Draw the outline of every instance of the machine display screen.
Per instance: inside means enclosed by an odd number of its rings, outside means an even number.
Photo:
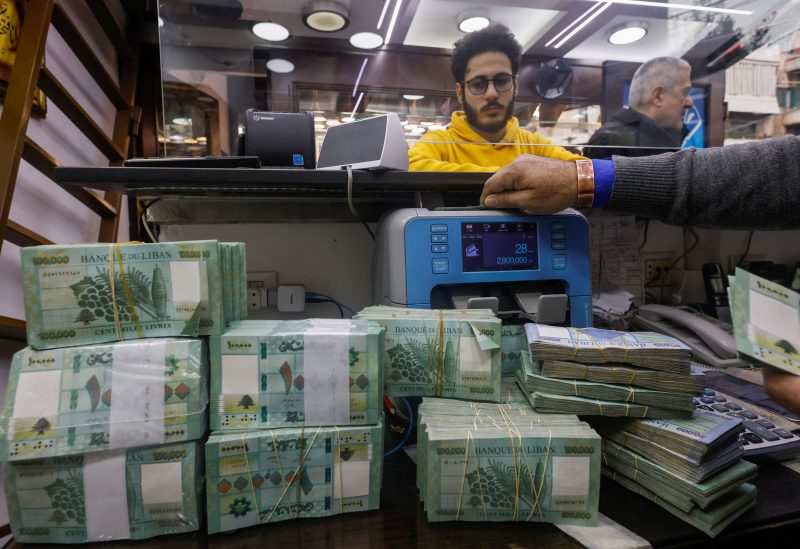
[[[461,224],[463,272],[522,270],[537,269],[539,265],[537,242],[537,225],[533,222],[473,222]]]

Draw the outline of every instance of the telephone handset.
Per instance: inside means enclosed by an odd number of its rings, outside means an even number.
[[[668,306],[655,304],[649,304],[640,306],[633,322],[640,328],[669,335],[681,341],[691,348],[696,359],[716,367],[723,367],[742,365],[737,358],[735,342],[733,335],[703,317],[689,311]]]

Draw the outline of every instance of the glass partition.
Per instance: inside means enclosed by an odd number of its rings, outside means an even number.
[[[797,0],[492,0],[479,3],[439,0],[159,0],[162,89],[159,136],[163,156],[236,155],[246,109],[270,112],[311,112],[317,150],[330,127],[387,113],[398,114],[412,158],[412,169],[452,169],[445,165],[413,161],[428,158],[467,165],[467,171],[489,171],[523,153],[560,157],[652,154],[689,146],[706,147],[800,132],[797,85],[800,63],[795,53],[800,7]],[[521,54],[518,65],[496,37],[464,54],[465,63],[452,74],[453,45],[471,30],[502,23],[512,34]],[[643,63],[662,57],[676,58],[647,64]]]

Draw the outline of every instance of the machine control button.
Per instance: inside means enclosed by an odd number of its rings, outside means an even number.
[[[551,231],[564,231],[566,227],[566,224],[561,222],[556,222],[550,224]]]
[[[551,240],[565,240],[566,238],[566,233],[562,231],[558,232],[551,232]]]
[[[555,270],[565,270],[567,267],[567,255],[552,255],[552,268]]]
[[[447,253],[449,250],[449,246],[446,244],[433,244],[431,247],[431,251],[434,253]]]
[[[448,232],[448,226],[445,224],[432,224],[430,227],[430,231],[433,233],[444,233]]]
[[[566,248],[566,242],[560,241],[558,242],[554,241],[550,243],[553,250],[565,250]]]
[[[431,242],[434,243],[444,243],[448,242],[448,235],[446,234],[431,234]]]
[[[436,258],[432,260],[432,270],[433,274],[447,274],[449,271],[449,262],[447,258]]]

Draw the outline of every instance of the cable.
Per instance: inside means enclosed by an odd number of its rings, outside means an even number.
[[[650,221],[650,219],[647,219],[645,223],[643,232],[644,232],[643,240],[639,247],[639,252],[643,249],[647,242],[648,238],[648,233]]]
[[[352,169],[351,165],[346,165],[347,177],[347,198],[348,206],[350,211],[356,219],[361,219],[357,212],[354,205],[352,193],[353,177]]]
[[[362,224],[370,235],[373,241],[375,240],[375,236],[374,232],[370,229],[369,225],[364,221],[362,221]]]
[[[310,297],[307,294],[306,299],[306,303],[332,303],[337,306],[340,314],[340,318],[344,318],[344,311],[342,305],[338,302],[327,299],[318,298]]]
[[[306,299],[313,299],[315,298],[326,299],[335,304],[341,307],[349,312],[351,316],[355,316],[355,311],[350,307],[340,302],[334,298],[328,295],[312,291],[308,291],[306,294]]]
[[[404,402],[408,411],[409,420],[408,423],[408,427],[405,435],[401,441],[393,448],[389,452],[384,453],[384,457],[387,457],[393,454],[399,450],[404,446],[408,439],[413,429],[414,423],[414,419],[412,407],[405,397],[398,397]]]
[[[674,260],[666,270],[661,280],[660,287],[660,293],[661,303],[664,303],[664,296],[663,294],[665,282],[668,275],[681,259],[685,257],[690,252],[698,246],[700,238],[698,234],[690,226],[687,230],[694,236],[695,240],[693,244]],[[682,291],[682,288],[678,291]]]
[[[736,267],[741,267],[745,258],[749,252],[754,232],[752,229],[749,233],[745,250],[744,252],[736,264]]]

